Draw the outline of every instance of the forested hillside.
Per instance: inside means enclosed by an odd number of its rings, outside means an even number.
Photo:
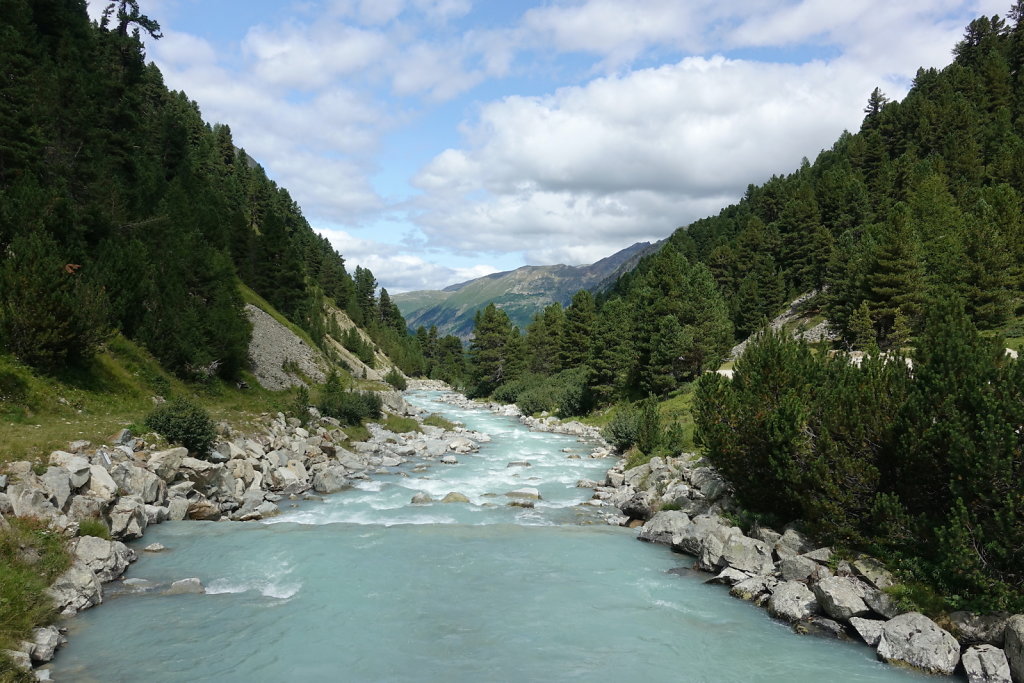
[[[228,126],[207,124],[186,93],[168,91],[155,64],[146,64],[140,34],[160,38],[160,24],[140,12],[137,1],[113,2],[99,25],[89,21],[83,0],[4,0],[0,5],[0,288],[0,347],[34,368],[50,373],[85,363],[115,331],[143,344],[165,366],[183,379],[236,378],[245,366],[250,331],[238,285],[240,279],[319,342],[327,330],[323,304],[334,301],[409,372],[423,371],[423,358],[397,310],[370,271],[357,267],[352,276],[330,243],[311,229],[289,192],[272,181],[255,161],[235,146]]]

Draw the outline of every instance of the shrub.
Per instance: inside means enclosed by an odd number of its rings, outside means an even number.
[[[357,425],[364,419],[374,419],[380,417],[382,408],[382,401],[379,395],[372,392],[358,392],[346,391],[343,387],[340,379],[336,373],[332,372],[329,376],[323,388],[318,408],[322,414],[338,419],[346,425]]]
[[[407,382],[405,377],[398,369],[393,367],[384,377],[385,381],[399,391],[404,391],[407,387]]]
[[[620,452],[624,452],[637,442],[637,417],[635,409],[628,403],[623,402],[618,405],[613,416],[609,422],[602,430],[602,436]]]
[[[109,541],[110,535],[107,525],[101,519],[95,518],[87,518],[80,521],[78,535],[81,536],[92,536],[104,539]]]
[[[179,444],[201,455],[206,455],[213,444],[216,436],[214,423],[204,408],[186,398],[179,397],[159,406],[146,417],[145,423],[147,427],[155,431],[173,444]]]
[[[309,414],[310,398],[308,389],[304,384],[299,386],[287,412],[299,420],[304,427],[309,421]]]

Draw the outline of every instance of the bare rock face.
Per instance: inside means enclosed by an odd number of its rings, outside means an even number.
[[[954,637],[922,614],[915,612],[910,612],[898,616],[890,620],[883,626],[878,648],[878,656],[886,662],[908,665],[929,673],[948,675],[953,673],[960,659],[960,645]]]

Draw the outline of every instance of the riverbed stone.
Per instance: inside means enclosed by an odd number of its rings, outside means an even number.
[[[1003,650],[991,645],[986,644],[971,646],[962,653],[962,664],[969,683],[1012,683],[1010,666]]]
[[[779,582],[774,576],[754,576],[746,579],[734,585],[730,591],[730,595],[743,600],[758,603],[761,599],[766,599],[770,596],[772,591]]]
[[[136,552],[120,541],[110,541],[92,536],[84,536],[76,540],[73,550],[74,554],[89,567],[101,582],[107,582],[121,576],[127,568],[137,557]]]
[[[822,608],[828,616],[834,619],[846,621],[853,617],[863,617],[869,614],[871,610],[862,598],[865,593],[864,584],[852,577],[833,576],[825,578],[813,585],[812,590]]]
[[[660,511],[644,524],[638,535],[638,539],[649,542],[670,545],[675,543],[674,539],[682,534],[683,530],[691,523],[689,517],[683,512],[673,510],[671,511]]]
[[[222,515],[222,512],[219,506],[204,497],[199,497],[196,499],[188,502],[186,518],[194,520],[218,521]]]
[[[849,622],[856,633],[870,646],[877,646],[881,636],[882,628],[886,621],[859,617],[850,617]]]
[[[470,501],[468,497],[461,493],[457,492],[448,492],[441,501],[443,503],[469,503]]]
[[[337,466],[325,468],[316,473],[313,478],[312,485],[315,492],[326,494],[330,494],[335,493],[344,489],[349,485],[346,477],[344,468]]]
[[[34,664],[43,664],[52,660],[57,649],[66,642],[66,638],[62,635],[56,626],[51,625],[34,629],[32,635],[30,657]]]
[[[432,496],[428,493],[422,492],[418,492],[412,496],[411,504],[429,504],[434,502]]]
[[[719,566],[725,565],[749,574],[760,575],[766,575],[772,573],[774,569],[771,547],[766,543],[743,535],[734,533],[727,538],[718,563]]]
[[[1024,615],[1017,614],[1010,618],[1006,624],[1004,634],[1004,651],[1008,660],[1014,683],[1024,683]]]
[[[960,659],[960,646],[954,637],[922,614],[915,612],[909,612],[891,619],[883,625],[877,651],[879,658],[887,662],[907,665],[929,673],[948,675],[953,673]]]
[[[528,487],[524,487],[506,493],[505,496],[511,498],[517,498],[531,500],[541,500],[541,493],[536,488]]]
[[[118,540],[131,540],[140,538],[143,534],[148,522],[145,512],[145,504],[132,497],[121,497],[109,513],[111,537]]]
[[[151,504],[158,503],[166,498],[166,484],[155,474],[141,467],[126,462],[117,464],[111,468],[110,475],[121,490],[138,497],[145,503]]]
[[[452,465],[458,464],[458,459],[453,455],[449,454],[441,457],[440,462],[441,464]]]
[[[814,595],[808,587],[802,583],[794,581],[787,581],[776,586],[768,602],[769,613],[773,616],[791,622],[797,622],[819,613],[820,609]]]
[[[65,616],[74,614],[102,602],[102,591],[101,584],[89,566],[81,560],[76,558],[68,569],[55,580],[46,591],[53,598],[57,608]]]
[[[200,594],[205,593],[205,589],[199,578],[193,577],[174,581],[164,594],[167,595]]]

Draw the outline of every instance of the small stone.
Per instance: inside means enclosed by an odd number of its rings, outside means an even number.
[[[441,502],[444,503],[469,503],[470,501],[468,497],[461,493],[457,492],[450,492],[445,495]]]
[[[429,493],[419,492],[414,495],[411,500],[411,504],[428,504],[433,502],[433,499]]]
[[[205,593],[205,589],[199,579],[194,577],[176,581],[172,583],[170,587],[165,592],[166,595],[192,594],[200,594]]]
[[[146,546],[144,549],[145,552],[155,553],[165,551],[166,547],[160,543],[156,542]]]

